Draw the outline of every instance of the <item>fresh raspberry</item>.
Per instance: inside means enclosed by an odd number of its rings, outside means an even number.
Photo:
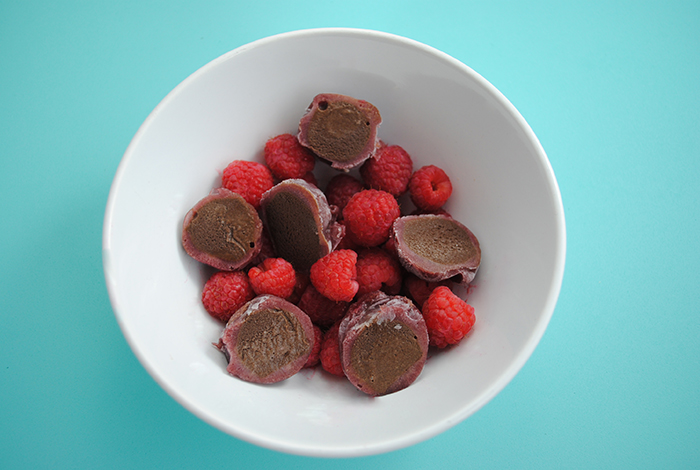
[[[451,287],[452,283],[449,279],[437,282],[429,282],[419,278],[413,274],[408,274],[404,280],[404,292],[407,297],[411,298],[418,308],[422,309],[423,305],[433,291],[435,289],[440,286],[444,286]]]
[[[401,268],[398,262],[386,252],[380,248],[368,248],[359,251],[356,267],[357,271],[357,280],[360,286],[358,290],[358,295],[360,295],[378,290],[382,290],[388,294],[392,295],[396,295],[400,290],[402,282]]]
[[[341,377],[345,377],[340,358],[339,329],[340,321],[338,321],[324,334],[320,354],[320,361],[323,369],[332,374]]]
[[[442,348],[452,344],[457,344],[471,329],[475,322],[474,308],[458,297],[447,286],[438,286],[430,295],[423,305],[422,312],[428,329],[430,345]]]
[[[247,302],[253,299],[255,294],[247,276],[245,272],[241,271],[219,271],[212,275],[207,281],[204,286],[202,294],[202,302],[207,312],[213,317],[225,322],[241,307]]]
[[[257,209],[260,209],[260,201],[262,194],[274,185],[272,175],[267,167],[261,163],[239,160],[235,160],[224,169],[222,177],[222,185],[226,188],[241,195],[246,201]]]
[[[316,187],[318,187],[318,182],[313,172],[308,172],[300,178],[304,180],[308,183]]]
[[[367,160],[360,168],[360,173],[366,186],[370,188],[387,191],[395,197],[399,197],[407,191],[409,181],[413,171],[413,163],[409,154],[401,147],[397,145],[381,147],[373,158]]]
[[[342,211],[351,197],[364,189],[362,183],[356,178],[347,174],[338,174],[329,181],[326,187],[325,193],[327,200],[330,205],[334,205],[338,207],[342,215]]]
[[[296,272],[296,283],[292,294],[287,300],[297,306],[303,294],[310,283],[309,274],[302,272]]]
[[[324,329],[328,329],[345,314],[349,306],[349,302],[338,302],[331,300],[319,293],[314,286],[311,284],[306,287],[297,306],[308,315],[313,323]]]
[[[311,266],[310,273],[310,279],[312,284],[321,294],[330,299],[336,301],[351,301],[357,292],[359,285],[356,280],[357,273],[356,268],[357,256],[356,252],[349,250],[337,250],[330,253],[317,261]]]
[[[446,173],[438,167],[433,165],[429,165],[421,168],[414,173],[411,178],[409,184],[410,197],[414,204],[420,209],[429,211],[438,209],[445,204],[452,192],[452,185],[450,180]]]
[[[290,263],[282,258],[267,258],[259,265],[250,269],[248,275],[251,286],[257,295],[262,295],[269,294],[286,299],[292,295],[296,282],[296,277],[294,268]]]
[[[308,359],[304,366],[306,368],[315,367],[320,361],[320,352],[323,339],[323,334],[321,330],[318,326],[314,325],[313,327],[314,333],[314,344]]]
[[[397,261],[399,261],[399,258],[398,253],[396,247],[396,242],[394,238],[395,237],[390,237],[381,247],[384,251]]]
[[[395,220],[401,215],[398,203],[390,193],[381,190],[369,189],[355,194],[348,202],[343,211],[343,215],[347,231],[355,242],[366,247],[378,246],[388,240],[390,228]]]
[[[264,156],[266,164],[274,176],[281,180],[293,178],[302,178],[313,170],[315,165],[315,157],[312,152],[302,146],[294,135],[290,134],[282,134],[268,140],[264,148]]]
[[[344,235],[336,247],[336,250],[347,249],[357,251],[360,247],[352,238],[348,233],[347,229],[343,220],[337,222],[344,227]]]

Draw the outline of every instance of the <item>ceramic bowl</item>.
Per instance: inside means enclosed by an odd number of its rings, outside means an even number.
[[[116,318],[135,355],[163,389],[192,413],[224,432],[257,445],[287,453],[325,457],[346,457],[382,453],[421,442],[464,420],[493,398],[516,375],[538,344],[553,313],[563,277],[565,253],[565,222],[558,185],[542,146],[522,116],[496,88],[463,63],[431,47],[409,39],[375,31],[333,28],[291,32],[259,40],[226,53],[192,74],[163,99],[138,130],[119,165],[108,200],[104,223],[103,258],[106,282]],[[378,134],[385,143],[401,145],[412,156],[415,168],[432,163],[446,170],[455,187],[446,209],[480,239],[483,261],[467,297],[478,318],[472,333],[455,347],[431,355],[418,379],[405,390],[370,399],[346,381],[317,369],[304,371],[276,385],[260,385],[244,382],[225,373],[226,359],[212,344],[217,341],[224,326],[209,316],[201,306],[201,288],[212,270],[191,259],[181,247],[182,222],[187,211],[219,183],[223,168],[237,158],[263,162],[262,149],[267,139],[282,133],[296,133],[299,120],[315,95],[324,92],[345,94],[374,103],[384,118]],[[319,162],[316,172],[321,188],[334,171]]]

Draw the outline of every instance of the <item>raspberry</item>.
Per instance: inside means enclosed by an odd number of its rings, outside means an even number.
[[[286,300],[294,304],[298,304],[301,298],[307,287],[310,283],[309,274],[302,272],[296,272],[296,281],[292,295]]]
[[[312,284],[321,294],[330,299],[336,301],[351,301],[357,292],[359,285],[356,280],[356,271],[357,253],[351,250],[337,250],[332,252],[320,259],[311,266],[310,273],[310,279]]]
[[[438,209],[445,203],[452,193],[452,185],[450,180],[446,173],[438,167],[433,165],[429,165],[421,168],[414,173],[409,182],[409,190],[411,199],[418,209],[429,211]]]
[[[213,317],[225,322],[241,307],[247,302],[253,299],[255,294],[247,276],[245,272],[241,271],[219,271],[212,275],[207,281],[204,286],[202,294],[202,302],[207,312]]]
[[[348,233],[347,228],[345,228],[344,236],[340,241],[336,247],[336,250],[344,249],[348,249],[356,251],[360,247],[351,237]],[[337,222],[344,227],[345,227],[344,221],[340,220],[342,221]]]
[[[409,274],[404,280],[404,290],[407,297],[411,298],[419,309],[422,309],[423,305],[435,288],[442,286],[450,287],[452,283],[450,280],[445,280],[437,282],[429,282],[419,278],[413,274]]]
[[[271,174],[269,170],[265,165],[255,162],[235,160],[224,169],[222,177],[222,185],[226,188],[241,195],[246,201],[257,209],[260,209],[260,201],[262,194],[273,186],[274,182]]]
[[[320,354],[321,346],[323,338],[323,334],[321,330],[318,326],[314,325],[313,327],[314,333],[314,344],[308,359],[304,366],[306,368],[315,367],[320,361]]]
[[[338,321],[324,334],[320,354],[320,361],[323,369],[332,374],[341,377],[345,377],[340,358],[339,329],[340,321]]]
[[[315,163],[315,157],[309,150],[302,146],[294,135],[290,134],[282,134],[268,140],[264,148],[264,156],[266,164],[274,176],[281,180],[293,178],[302,178],[314,169]]]
[[[428,329],[430,344],[439,348],[443,348],[451,344],[457,344],[471,329],[475,322],[474,308],[458,297],[447,286],[438,286],[430,295],[423,305],[422,312]]]
[[[364,189],[362,184],[359,180],[352,176],[347,174],[339,174],[335,176],[328,182],[325,193],[327,200],[330,205],[334,205],[338,207],[342,215],[342,211],[351,197]]]
[[[251,286],[257,295],[269,294],[286,299],[292,295],[296,282],[296,277],[294,268],[289,262],[281,258],[267,258],[259,265],[250,269],[248,275]]]
[[[357,280],[360,286],[358,290],[358,295],[360,295],[378,290],[382,290],[391,295],[397,295],[400,289],[402,280],[400,264],[386,252],[380,248],[369,248],[358,251],[358,258],[356,266],[357,272]]]
[[[409,181],[413,171],[413,163],[409,154],[401,147],[397,145],[383,146],[378,150],[376,155],[364,163],[360,169],[360,173],[367,187],[387,191],[395,197],[399,197],[407,191]]]
[[[268,233],[265,227],[263,228],[260,241],[261,249],[258,255],[249,262],[248,267],[256,266],[262,263],[265,259],[277,257],[275,251]]]
[[[304,180],[308,183],[316,187],[318,187],[318,182],[313,172],[307,172],[306,174],[299,178]]]
[[[388,240],[390,229],[393,223],[400,215],[400,210],[397,200],[389,193],[381,190],[369,189],[355,194],[348,202],[343,211],[346,230],[357,244],[367,247],[377,246]]]
[[[338,302],[331,300],[319,293],[313,285],[308,285],[304,291],[297,306],[308,315],[313,323],[318,326],[325,329],[330,327],[344,315],[349,306],[349,302]]]

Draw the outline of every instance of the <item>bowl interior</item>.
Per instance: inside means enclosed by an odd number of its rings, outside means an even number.
[[[156,381],[187,409],[219,429],[255,444],[290,453],[320,456],[354,456],[382,452],[409,445],[435,435],[469,416],[502,389],[527,360],[543,333],[554,308],[563,273],[565,244],[563,211],[556,181],[542,148],[522,117],[498,91],[472,70],[446,55],[414,41],[382,33],[341,29],[326,29],[290,33],[258,41],[230,52],[200,69],[169,94],[147,119],[129,146],[113,183],[105,218],[103,266],[115,314],[132,350]],[[226,375],[224,357],[213,346],[224,327],[207,315],[200,303],[201,288],[211,270],[190,259],[179,245],[184,214],[220,182],[220,172],[232,159],[262,160],[262,148],[267,138],[286,132],[295,133],[300,118],[313,96],[322,92],[341,92],[376,104],[384,119],[378,135],[387,143],[401,145],[411,154],[416,168],[430,163],[440,166],[451,176],[455,190],[446,209],[480,238],[483,262],[468,299],[475,308],[478,322],[470,336],[454,348],[431,356],[418,380],[404,391],[372,399],[355,390],[350,383],[319,371],[305,371],[272,387],[251,384]],[[317,164],[321,187],[333,172]]]

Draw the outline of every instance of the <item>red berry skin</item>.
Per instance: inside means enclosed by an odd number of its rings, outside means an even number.
[[[400,208],[397,201],[390,193],[380,190],[368,189],[355,194],[348,202],[343,211],[344,223],[348,234],[355,243],[365,247],[374,247],[388,241],[391,227],[395,220],[401,215]]]
[[[350,304],[344,301],[338,302],[331,300],[319,293],[315,287],[311,284],[306,287],[298,303],[298,307],[307,314],[314,324],[324,329],[328,329],[337,321],[343,317]]]
[[[324,296],[334,301],[343,301],[348,302],[352,300],[359,289],[359,285],[356,280],[357,273],[356,269],[357,253],[351,250],[336,250],[323,257],[313,264],[310,270],[310,279],[313,286]]]
[[[342,173],[335,176],[328,182],[325,193],[329,204],[337,206],[341,212],[341,214],[347,203],[353,195],[363,190],[364,188],[362,183],[356,178],[350,175]]]
[[[266,164],[273,175],[280,180],[295,178],[300,178],[304,179],[307,174],[313,171],[315,164],[315,157],[312,152],[302,146],[294,135],[290,134],[282,134],[268,140],[264,148],[264,156]]]
[[[323,369],[332,374],[341,377],[345,377],[340,358],[339,329],[340,325],[340,321],[337,321],[324,335],[320,353],[320,361]]]
[[[251,286],[257,295],[263,295],[267,294],[276,296],[287,300],[293,293],[296,283],[296,274],[292,264],[282,258],[267,258],[259,265],[251,268],[248,273]]]
[[[239,160],[235,160],[228,165],[224,170],[222,176],[222,186],[229,190],[239,194],[250,204],[258,210],[260,207],[260,201],[262,194],[271,188],[274,184],[272,175],[270,171],[265,165],[255,162]]]
[[[206,311],[213,317],[226,323],[234,313],[246,303],[255,297],[255,293],[245,272],[241,271],[220,271],[213,274],[206,282],[202,294],[202,302]]]
[[[406,296],[412,299],[418,308],[422,309],[423,305],[435,288],[442,286],[450,287],[453,283],[449,279],[437,282],[430,282],[419,278],[410,272],[404,279],[403,286]]]
[[[409,188],[410,198],[417,208],[426,211],[433,211],[438,209],[446,203],[452,192],[452,185],[450,180],[446,173],[438,167],[433,165],[429,165],[421,168],[414,173],[409,182]]]
[[[408,188],[408,184],[413,171],[413,163],[409,154],[401,147],[397,145],[383,146],[379,149],[374,157],[367,160],[360,169],[360,173],[366,186],[369,188],[382,190],[388,192],[397,198],[406,192]]]
[[[397,260],[391,257],[387,252],[380,248],[369,248],[358,251],[358,258],[356,266],[357,272],[357,280],[360,286],[357,295],[360,295],[378,290],[381,290],[390,295],[395,295],[399,293],[402,283],[402,274],[401,267]]]
[[[313,327],[314,333],[314,345],[312,349],[308,359],[303,368],[308,368],[315,367],[320,361],[320,352],[323,339],[323,333],[318,326],[314,325]]]
[[[476,319],[474,312],[474,308],[458,297],[446,285],[435,288],[423,305],[422,312],[428,329],[430,345],[442,348],[459,343],[465,335],[471,331]]]

